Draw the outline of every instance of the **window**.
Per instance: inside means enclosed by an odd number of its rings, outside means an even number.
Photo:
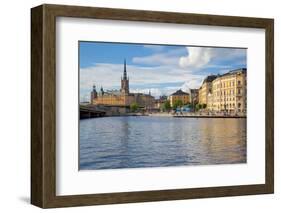
[[[241,81],[238,81],[238,85],[241,85]]]

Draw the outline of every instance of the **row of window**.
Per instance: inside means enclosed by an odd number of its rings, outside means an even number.
[[[228,92],[226,91],[219,91],[214,93],[215,96],[220,96],[225,95],[223,96],[230,95],[235,95],[234,90],[229,90]],[[240,94],[238,95],[242,94],[242,89],[238,89],[237,92],[237,94]]]
[[[219,106],[218,107],[220,106],[222,108],[228,108],[235,107],[235,103],[230,104],[232,103],[228,104],[224,104],[218,105],[213,105],[213,107]],[[237,106],[239,108],[241,108],[242,104],[241,106],[241,103],[238,103]]]
[[[226,82],[218,84],[217,84],[216,88],[223,88],[231,86],[234,86],[235,85],[235,81],[230,81],[232,82]],[[239,79],[237,82],[237,85],[241,85],[241,81]]]
[[[233,97],[226,97],[222,98],[219,98],[213,99],[218,102],[227,101],[235,101],[235,98]],[[241,97],[237,97],[236,100],[241,101],[242,98]]]
[[[214,100],[218,102],[223,101],[235,101],[235,98],[217,98],[219,99],[216,99]]]

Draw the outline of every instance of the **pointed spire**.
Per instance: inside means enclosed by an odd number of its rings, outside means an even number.
[[[126,80],[127,80],[127,76],[126,65],[126,59],[124,59],[124,68],[123,79]]]
[[[104,91],[102,85],[100,90],[102,95],[104,94]]]

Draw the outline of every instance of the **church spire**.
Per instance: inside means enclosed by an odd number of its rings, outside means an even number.
[[[124,59],[124,65],[123,78],[121,78],[121,91],[125,93],[125,94],[129,94],[129,80],[127,76],[126,65],[126,59]]]
[[[123,79],[126,80],[127,80],[127,76],[126,65],[126,59],[124,59],[124,66]]]

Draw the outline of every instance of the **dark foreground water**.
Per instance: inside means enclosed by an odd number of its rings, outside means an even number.
[[[168,166],[193,165],[222,164],[246,163],[246,119],[212,118],[184,118],[162,117],[154,117],[145,116],[141,117],[108,117],[80,120],[80,160],[80,170],[126,168],[161,167]]]

